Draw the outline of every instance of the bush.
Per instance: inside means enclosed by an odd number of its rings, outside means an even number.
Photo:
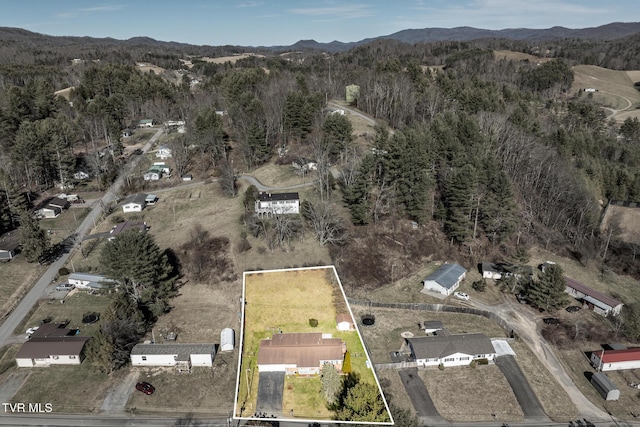
[[[112,216],[111,216],[110,220],[112,224],[116,224],[120,223],[124,221],[124,217],[121,215],[117,214]]]
[[[477,365],[488,365],[489,363],[488,359],[484,358],[480,358],[482,359],[476,359]]]
[[[311,318],[313,319],[309,319],[309,325],[314,328],[318,326],[318,321],[319,320]]]
[[[446,368],[444,366],[443,363],[440,363],[438,366],[438,369],[442,371]]]
[[[69,268],[63,267],[58,270],[58,276],[65,276],[70,274]]]
[[[479,280],[475,281],[472,283],[472,287],[475,291],[480,292],[484,292],[486,287],[486,283],[484,279]]]
[[[469,366],[470,366],[470,367],[475,369],[477,366],[478,362],[476,360],[472,360]]]

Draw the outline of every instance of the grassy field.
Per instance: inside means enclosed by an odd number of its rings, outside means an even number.
[[[0,262],[0,276],[2,279],[0,282],[0,317],[4,317],[21,299],[24,294],[33,286],[40,276],[45,270],[47,266],[41,266],[37,263],[28,263],[23,256],[18,255],[17,257],[8,262],[6,261]]]
[[[353,371],[359,375],[362,382],[376,383],[372,371],[366,368],[364,351],[357,332],[337,332],[335,318],[344,302],[335,300],[343,296],[337,291],[332,269],[304,270],[258,273],[252,273],[245,276],[245,305],[242,365],[240,372],[246,372],[251,376],[245,381],[240,381],[238,394],[239,406],[254,407],[257,399],[258,379],[257,358],[260,339],[267,338],[280,331],[287,332],[316,332],[329,333],[344,340],[351,355]],[[283,402],[290,406],[283,408],[293,409],[297,417],[306,414],[320,415],[318,411],[328,415],[323,408],[323,404],[317,397],[318,381],[312,379],[306,383],[295,381],[287,383],[284,391]],[[310,326],[308,321],[312,318],[318,321],[317,327]],[[315,397],[305,396],[303,392],[313,393]],[[252,384],[248,393],[246,382]]]
[[[606,214],[602,220],[601,226],[601,230],[608,234],[607,230],[612,226],[615,231],[612,238],[636,245],[640,245],[640,209],[638,208],[613,205],[609,205],[606,210]]]

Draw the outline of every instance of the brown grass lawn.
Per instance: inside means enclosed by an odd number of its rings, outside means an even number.
[[[533,63],[543,63],[548,61],[553,58],[546,58],[524,53],[507,50],[498,50],[494,52],[494,57],[496,60],[500,60],[504,59],[508,60],[523,61],[527,60]]]
[[[601,348],[596,344],[583,343],[580,347],[567,350],[556,350],[563,360],[565,369],[583,394],[595,405],[601,408],[606,408],[613,416],[625,419],[632,419],[629,412],[635,410],[636,413],[640,407],[640,391],[632,388],[627,385],[628,382],[640,382],[640,370],[631,370],[606,372],[606,374],[616,385],[620,391],[620,399],[617,401],[605,401],[590,383],[589,380],[591,375],[595,370],[591,366],[583,351],[590,350],[600,350]]]
[[[407,410],[414,414],[416,413],[415,408],[413,406],[400,377],[397,370],[393,369],[378,369],[376,373],[378,377],[387,402],[399,408]]]
[[[54,413],[60,412],[67,413],[89,413],[99,410],[108,389],[121,380],[126,370],[117,372],[110,377],[94,370],[86,360],[79,366],[53,366],[45,368],[33,368],[29,377],[25,384],[13,398],[11,402],[35,402],[52,403]]]
[[[0,316],[4,316],[20,301],[23,296],[39,278],[46,268],[45,266],[41,266],[37,263],[28,263],[23,256],[19,255],[10,261],[6,261],[0,262],[0,277],[3,277],[0,281]]]
[[[161,414],[168,416],[175,416],[189,413],[219,416],[228,416],[230,409],[233,405],[236,379],[236,369],[237,353],[217,353],[213,368],[194,368],[191,374],[178,374],[171,368],[151,368],[141,369],[140,381],[147,381],[154,385],[156,392],[150,396],[137,392],[131,394],[126,406],[129,411],[134,413]]]
[[[51,230],[50,239],[52,244],[58,243],[75,231],[84,218],[89,213],[89,208],[72,208],[65,210],[56,218],[46,219],[40,219],[40,225],[43,230]]]
[[[278,331],[289,332],[318,332],[329,333],[344,340],[352,357],[353,371],[359,374],[361,381],[375,383],[371,370],[366,369],[364,351],[356,332],[336,332],[335,316],[345,304],[334,279],[333,269],[322,269],[250,273],[245,275],[245,304],[243,349],[241,372],[250,374],[248,380],[251,385],[251,394],[247,395],[246,377],[239,383],[239,406],[246,402],[246,408],[255,407],[258,376],[256,363],[260,340],[271,336]],[[309,393],[318,395],[314,385],[316,381],[310,378],[310,381],[288,382],[283,400],[294,409],[294,415],[326,413],[320,401],[305,395]],[[309,325],[310,318],[318,320],[318,326],[314,328]],[[295,389],[295,393],[288,393]]]
[[[431,368],[417,371],[424,382],[438,412],[445,418],[451,421],[519,421],[523,420],[523,413],[506,379],[497,366],[493,365],[475,367],[450,367],[441,371],[436,368]],[[488,395],[487,390],[492,390]],[[494,398],[499,395],[499,399]]]
[[[601,229],[607,230],[613,227],[614,233],[612,237],[619,240],[636,245],[640,245],[640,209],[615,205],[609,205],[605,216],[601,225]]]

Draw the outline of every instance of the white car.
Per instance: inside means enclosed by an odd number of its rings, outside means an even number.
[[[35,331],[39,329],[39,326],[34,326],[36,327],[29,328],[27,329],[26,334],[29,336],[31,336]]]
[[[465,293],[461,292],[455,292],[454,295],[456,298],[464,300],[469,300],[469,295]]]

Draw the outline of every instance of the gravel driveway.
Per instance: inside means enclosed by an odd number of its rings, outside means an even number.
[[[108,391],[101,407],[101,411],[109,413],[123,413],[130,394],[134,391],[135,385],[138,379],[138,371],[132,369],[130,373],[125,377],[123,381],[116,385]]]

